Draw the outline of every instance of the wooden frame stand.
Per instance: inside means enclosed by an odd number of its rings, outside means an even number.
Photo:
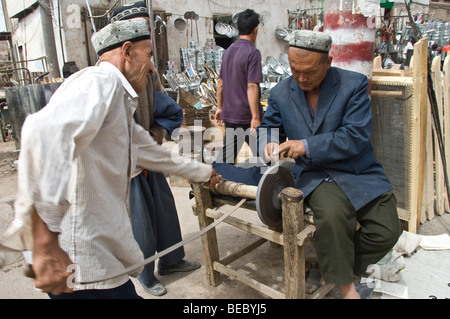
[[[304,225],[303,208],[303,193],[296,188],[288,187],[281,191],[282,213],[282,230],[251,223],[242,219],[230,216],[223,221],[233,226],[261,237],[248,246],[220,260],[217,237],[215,227],[202,236],[202,243],[205,260],[205,266],[208,283],[213,286],[219,286],[222,281],[221,274],[226,275],[251,287],[268,297],[280,299],[305,299],[305,266],[304,243],[311,238],[315,231],[315,225]],[[281,292],[229,267],[230,263],[238,259],[262,245],[267,241],[283,246],[284,252],[284,271],[285,291]],[[213,209],[217,205],[236,204],[227,200],[218,198],[212,198],[209,189],[199,184],[193,184],[195,203],[194,212],[198,217],[200,230],[213,223],[215,219],[220,218],[223,214]],[[318,289],[311,295],[306,298],[320,298],[327,294],[335,285],[327,284]],[[253,207],[244,207],[251,209]]]

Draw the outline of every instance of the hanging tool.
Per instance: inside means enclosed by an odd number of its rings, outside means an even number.
[[[189,22],[191,15],[190,11],[188,11],[184,13],[184,19],[185,19],[187,23],[186,32],[186,48],[189,48]]]
[[[199,44],[200,42],[199,40],[198,27],[197,21],[199,20],[199,15],[195,13],[194,14],[194,18],[193,18],[195,22],[196,28],[197,43]]]

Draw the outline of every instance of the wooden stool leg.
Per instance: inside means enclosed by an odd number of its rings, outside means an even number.
[[[284,189],[281,194],[282,206],[283,243],[284,245],[284,265],[286,289],[286,299],[305,299],[305,264],[304,247],[297,244],[297,234],[302,231],[304,226],[303,215],[303,193],[295,188],[289,187]]]
[[[279,233],[282,233],[282,225],[277,225],[279,226],[268,226],[268,229],[275,231]],[[270,247],[275,248],[279,248],[283,246],[279,244],[272,241],[269,241],[269,243]]]
[[[218,286],[222,281],[220,273],[214,270],[214,262],[219,261],[219,252],[215,227],[201,237],[203,250],[205,259],[205,265],[208,283],[213,286]],[[214,222],[214,219],[206,216],[206,209],[212,208],[212,201],[210,191],[199,184],[193,184],[193,187],[196,205],[196,212],[197,212],[200,230],[205,228]]]

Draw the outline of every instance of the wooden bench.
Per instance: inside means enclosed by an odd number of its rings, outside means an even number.
[[[323,285],[310,295],[305,293],[305,259],[304,244],[314,236],[315,226],[309,223],[305,224],[303,208],[303,193],[296,188],[288,187],[281,192],[282,210],[282,225],[278,227],[269,227],[254,223],[232,216],[227,217],[224,222],[237,228],[260,237],[256,241],[234,253],[223,258],[219,257],[219,247],[215,227],[202,236],[202,241],[207,279],[208,283],[215,287],[222,283],[221,274],[242,282],[268,297],[282,299],[315,299],[324,297],[335,285],[329,284]],[[230,267],[229,264],[246,255],[267,241],[282,246],[284,250],[284,277],[285,287],[284,292],[272,288]],[[193,190],[195,199],[194,212],[198,217],[200,229],[205,228],[224,214],[213,208],[226,204],[234,206],[236,202],[228,199],[212,197],[209,189],[199,184],[193,184]],[[251,206],[242,206],[247,209],[256,209]]]

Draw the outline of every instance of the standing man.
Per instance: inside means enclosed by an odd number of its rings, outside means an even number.
[[[237,25],[239,32],[239,39],[224,52],[217,89],[217,110],[215,114],[215,120],[220,125],[225,124],[225,135],[222,152],[218,153],[217,162],[235,163],[237,155],[245,140],[252,150],[253,156],[257,156],[256,139],[256,129],[260,124],[263,112],[260,102],[260,89],[259,85],[262,81],[261,53],[254,46],[258,33],[259,15],[251,9],[247,9],[239,14]]]
[[[165,175],[161,173],[143,169],[138,175],[132,178],[130,186],[130,210],[134,236],[146,258],[153,256],[156,252],[164,250],[182,240],[181,231],[174,198]],[[160,82],[159,75],[154,72],[144,92],[139,94],[139,100],[134,117],[136,122],[149,132],[158,144],[162,144],[166,131],[171,134],[173,130],[181,125],[183,117],[183,112],[180,106],[171,98],[163,93],[166,93]],[[181,271],[191,271],[200,267],[200,263],[187,261],[183,259],[185,255],[183,246],[162,257],[158,263],[158,269],[160,276]],[[115,9],[112,14],[111,21],[125,20],[137,18],[142,18],[146,19],[150,28],[149,14],[146,5],[142,0],[133,4],[122,6]],[[145,291],[156,296],[164,295],[167,291],[163,285],[154,275],[155,263],[151,263],[145,266],[138,279]]]
[[[219,178],[211,166],[196,162],[186,163],[160,145],[140,126],[135,123],[133,116],[137,104],[138,92],[143,92],[151,76],[155,71],[151,62],[152,50],[148,25],[144,18],[111,23],[93,35],[92,43],[100,58],[98,66],[85,68],[68,78],[54,94],[45,108],[27,117],[22,129],[21,151],[18,169],[18,193],[15,205],[16,217],[2,242],[5,246],[18,250],[33,250],[34,285],[54,298],[139,298],[128,275],[123,275],[104,281],[86,284],[69,285],[73,269],[76,283],[87,283],[106,276],[119,274],[127,268],[143,261],[143,255],[133,236],[126,203],[128,198],[131,175],[136,169],[145,168],[167,173],[180,175],[190,180],[217,182]],[[137,276],[142,269],[130,275]]]
[[[377,263],[396,243],[401,233],[393,188],[381,165],[374,157],[374,152],[370,141],[372,117],[367,76],[331,66],[332,59],[328,54],[331,47],[331,37],[321,32],[302,30],[295,33],[290,41],[289,60],[293,76],[284,80],[272,89],[267,110],[258,131],[262,141],[269,140],[263,152],[267,158],[283,153],[296,160],[293,170],[297,188],[303,192],[306,204],[313,210],[316,229],[314,241],[323,281],[338,285],[343,298],[360,298],[352,281],[352,274],[363,274],[369,265]],[[287,137],[289,141],[283,142],[269,131],[274,128],[278,129],[281,136]],[[357,220],[362,227],[356,232]]]

